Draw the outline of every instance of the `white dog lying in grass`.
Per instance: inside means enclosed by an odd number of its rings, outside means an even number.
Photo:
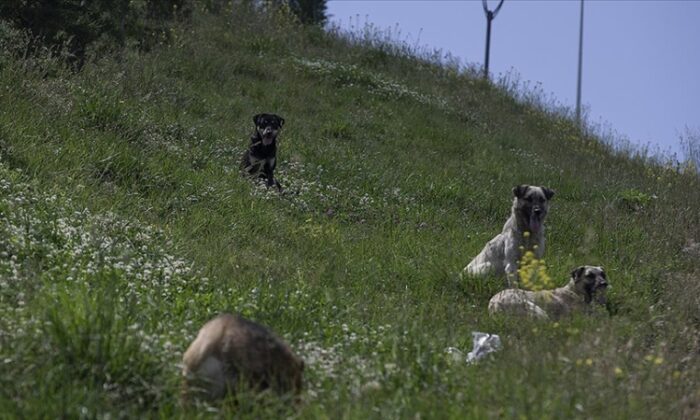
[[[552,318],[556,319],[573,313],[590,309],[590,303],[595,302],[602,305],[606,304],[606,293],[608,282],[603,268],[598,266],[581,266],[572,271],[569,283],[565,286],[555,289],[535,292],[518,289],[507,289],[500,292],[491,298],[488,308],[490,314],[503,313],[525,316],[546,320]]]

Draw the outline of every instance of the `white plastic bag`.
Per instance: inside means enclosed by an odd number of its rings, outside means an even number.
[[[473,343],[473,350],[467,354],[466,363],[474,363],[481,359],[488,354],[500,350],[502,346],[500,338],[498,335],[472,331]]]
[[[491,334],[473,331],[472,333],[473,339],[473,350],[467,354],[466,360],[462,351],[454,347],[449,347],[445,349],[445,353],[446,353],[451,362],[465,361],[468,363],[474,363],[481,359],[488,354],[501,349],[501,341],[499,336],[495,334]]]

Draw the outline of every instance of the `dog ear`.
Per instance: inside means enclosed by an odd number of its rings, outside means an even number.
[[[262,116],[264,114],[258,114],[253,117],[254,126],[255,124],[256,128],[258,126],[258,122]]]
[[[522,184],[524,185],[519,185],[513,188],[513,192],[514,196],[520,199],[524,198],[525,194],[527,191],[530,185],[526,185]]]
[[[581,278],[585,270],[585,266],[580,266],[572,271],[571,274],[572,280],[573,278],[575,282],[578,282]]]
[[[541,187],[544,193],[547,200],[551,200],[555,193],[555,191],[549,188],[545,187]]]

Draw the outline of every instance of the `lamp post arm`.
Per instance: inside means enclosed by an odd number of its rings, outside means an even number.
[[[493,18],[495,18],[502,6],[504,2],[504,0],[500,0],[500,1],[497,7],[494,9],[493,14]]]

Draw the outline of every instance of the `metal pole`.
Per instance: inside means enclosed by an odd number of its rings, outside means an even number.
[[[484,78],[487,79],[489,78],[489,67],[490,45],[491,27],[491,23],[493,18],[493,14],[490,10],[487,13],[487,29],[486,40],[485,57],[484,74]]]
[[[489,67],[490,47],[491,25],[492,21],[496,16],[501,8],[503,4],[504,0],[500,0],[498,6],[492,11],[488,10],[487,0],[482,0],[482,4],[486,17],[487,23],[486,46],[484,68],[484,79],[489,79]]]
[[[578,66],[577,92],[576,113],[576,122],[579,127],[581,127],[581,94],[582,72],[582,59],[583,37],[584,8],[584,0],[580,0],[580,24],[579,43]]]

